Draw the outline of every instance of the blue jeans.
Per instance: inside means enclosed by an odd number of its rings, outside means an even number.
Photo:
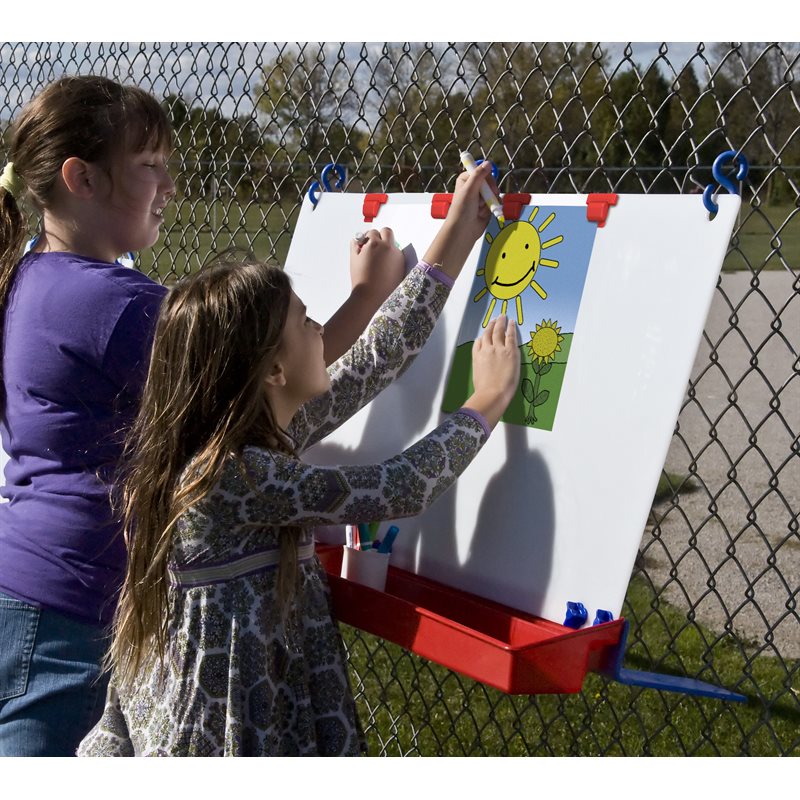
[[[38,608],[0,592],[0,756],[73,756],[82,739],[99,719],[103,710],[108,677],[101,674],[101,663],[108,641],[104,627],[88,624],[46,608]]]

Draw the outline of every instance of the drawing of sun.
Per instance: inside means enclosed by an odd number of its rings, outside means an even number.
[[[536,330],[531,332],[531,337],[528,346],[531,357],[540,363],[549,363],[555,359],[555,354],[561,350],[561,344],[564,340],[557,322],[550,320],[542,320],[541,324],[536,324]]]
[[[508,301],[515,298],[517,323],[523,325],[523,311],[520,296],[529,285],[544,300],[548,294],[535,279],[539,266],[554,268],[560,266],[558,261],[541,257],[543,251],[563,241],[564,237],[559,235],[543,242],[541,235],[557,216],[554,211],[537,227],[532,223],[539,210],[536,206],[526,220],[518,220],[508,224],[502,224],[499,232],[494,238],[487,232],[486,239],[490,246],[487,252],[483,268],[476,272],[476,276],[483,276],[486,285],[472,300],[477,303],[488,292],[493,296],[481,326],[486,327],[493,313],[497,300],[502,300],[501,314],[507,313]]]

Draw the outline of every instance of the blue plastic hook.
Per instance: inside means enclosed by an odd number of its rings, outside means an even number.
[[[723,172],[723,168],[730,162],[735,163],[738,168],[735,177],[737,181],[743,181],[748,174],[749,166],[748,162],[744,155],[733,150],[728,150],[717,156],[712,167],[712,174],[718,184],[732,194],[739,194],[738,187],[732,178]],[[719,211],[718,204],[713,200],[716,193],[714,185],[709,183],[703,193],[703,204],[711,214],[715,214]]]
[[[588,616],[588,612],[583,603],[577,602],[567,602],[567,611],[564,623],[565,626],[575,629],[582,627],[586,623]]]
[[[332,171],[336,171],[338,178],[338,180],[335,185],[335,189],[341,189],[344,185],[346,177],[346,171],[342,166],[334,163],[329,164],[323,169],[321,177],[322,183],[326,191],[332,191],[328,178]]]
[[[321,191],[321,187],[319,181],[314,181],[309,188],[308,192],[308,196],[315,209],[319,201],[319,195]]]
[[[499,170],[497,166],[492,162],[492,166],[491,171],[493,179],[497,182],[499,178]],[[483,163],[484,159],[480,159],[475,161],[477,167],[482,163]]]

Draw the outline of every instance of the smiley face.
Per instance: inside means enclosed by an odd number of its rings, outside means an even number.
[[[541,252],[541,243],[536,229],[526,221],[516,221],[505,227],[492,242],[486,257],[484,276],[486,286],[493,296],[499,299],[507,300],[520,294],[535,276]]]
[[[483,269],[478,270],[476,275],[484,277],[485,287],[473,298],[476,303],[488,292],[492,298],[482,324],[486,328],[498,300],[502,301],[501,313],[506,314],[509,299],[515,299],[518,324],[523,325],[523,312],[520,296],[529,285],[544,300],[548,295],[534,278],[540,266],[555,268],[559,265],[558,261],[542,258],[542,251],[563,241],[563,236],[558,236],[543,242],[540,235],[555,218],[555,213],[551,213],[538,228],[532,223],[539,210],[536,206],[528,217],[503,226],[495,237],[487,233],[486,240],[490,246],[487,252]]]

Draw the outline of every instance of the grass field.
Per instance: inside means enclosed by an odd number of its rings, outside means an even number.
[[[726,257],[723,266],[724,272],[747,269],[784,269],[787,265],[796,271],[800,267],[800,210],[787,204],[765,207],[757,209],[743,205],[740,214],[740,225],[732,240],[731,248]]]
[[[629,687],[589,674],[579,695],[510,696],[470,680],[372,636],[343,626],[361,718],[366,729],[371,755],[596,755],[751,755],[770,756],[800,751],[800,717],[796,695],[782,661],[766,656],[749,657],[731,637],[720,639],[706,629],[687,625],[685,613],[661,601],[653,614],[654,595],[643,577],[631,581],[623,613],[633,624],[624,666],[629,668],[696,677],[749,696],[746,704]],[[787,665],[796,682],[799,664]],[[665,656],[655,668],[652,660]]]
[[[164,282],[194,270],[211,254],[232,247],[251,248],[257,257],[263,259],[273,258],[282,264],[285,260],[299,211],[295,198],[287,198],[272,204],[252,204],[243,210],[235,198],[209,203],[184,198],[168,207],[163,235],[154,249],[140,256],[140,268],[148,274],[157,274]],[[800,211],[787,204],[756,209],[744,205],[740,214],[741,226],[733,239],[731,249],[724,262],[723,271],[750,269],[785,269],[784,262],[793,269],[800,269]]]
[[[147,274],[156,275],[163,282],[169,282],[196,269],[211,256],[232,248],[251,251],[261,260],[275,259],[281,265],[285,260],[300,208],[292,201],[286,200],[270,204],[252,204],[243,210],[235,198],[226,201],[222,200],[209,204],[201,200],[184,199],[167,207],[162,235],[153,250],[141,254],[139,267]]]

